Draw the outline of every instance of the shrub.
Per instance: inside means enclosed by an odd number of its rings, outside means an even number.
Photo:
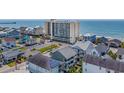
[[[121,48],[124,48],[124,42],[121,43]]]
[[[117,56],[116,53],[114,53],[110,50],[108,53],[109,56],[116,60]]]
[[[7,65],[10,67],[12,67],[16,65],[16,62],[12,61],[14,62],[9,62]]]
[[[101,43],[100,40],[100,38],[97,38],[95,44],[98,45],[96,44]]]
[[[1,45],[2,41],[0,38],[0,43]]]
[[[29,55],[29,57],[32,57],[32,55]]]

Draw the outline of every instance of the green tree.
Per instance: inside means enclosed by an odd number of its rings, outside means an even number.
[[[97,38],[95,44],[101,43],[100,40],[100,38]]]
[[[112,52],[111,49],[108,53],[108,55],[114,59],[115,61],[117,57],[117,54]]]
[[[124,42],[121,43],[121,48],[124,48]]]

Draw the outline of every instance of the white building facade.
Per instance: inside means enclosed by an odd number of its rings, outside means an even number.
[[[64,42],[70,43],[74,43],[78,40],[76,39],[79,38],[79,25],[80,25],[78,21],[74,21],[62,20],[52,20],[45,23],[45,30],[47,35],[48,33],[51,37],[51,39]]]

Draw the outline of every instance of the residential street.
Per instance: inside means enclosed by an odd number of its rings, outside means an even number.
[[[20,71],[20,72],[24,73],[28,72],[26,69],[26,62],[24,62],[20,64],[17,64],[17,68],[16,66],[10,67],[6,65],[1,68],[0,69],[0,73],[8,73]]]

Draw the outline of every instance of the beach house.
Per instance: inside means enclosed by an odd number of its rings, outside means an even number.
[[[116,48],[120,47],[121,43],[121,41],[117,39],[113,39],[109,41],[108,44],[111,48],[112,47]]]
[[[33,56],[28,59],[28,70],[32,73],[58,73],[59,71],[59,67],[61,62],[53,59],[46,56],[40,54],[40,53],[38,54],[37,54]]]
[[[20,35],[20,33],[18,29],[11,29],[11,30],[7,32],[7,37],[16,38],[18,39]]]
[[[96,49],[94,44],[90,41],[85,41],[81,42],[82,44],[81,48],[85,53],[86,54],[93,55],[94,56],[98,56],[99,55]]]
[[[16,42],[15,38],[7,37],[8,38],[3,38],[2,41],[2,46],[9,48],[12,48],[16,46]]]
[[[108,43],[108,39],[105,37],[98,37],[97,39],[97,43],[104,43],[106,46]]]
[[[52,53],[51,54],[51,58],[52,58],[56,60],[63,62],[62,69],[62,71],[67,72],[69,70],[69,66],[70,67],[77,63],[78,62],[77,59],[77,54],[76,50],[75,52],[73,48],[68,46],[68,47],[63,48],[59,49]]]
[[[83,72],[84,73],[120,73],[124,72],[124,62],[120,62],[112,59],[104,59],[97,57],[89,55],[85,55],[83,61],[83,66],[82,64]]]
[[[30,36],[28,35],[21,35],[19,41],[21,44],[26,43],[30,38]]]
[[[34,35],[43,35],[43,28],[39,26],[36,26],[34,29]]]
[[[120,62],[124,62],[124,48],[118,48],[116,55],[117,53],[117,60],[122,61]]]
[[[108,52],[109,48],[110,47],[104,44],[105,43],[101,43],[99,44],[95,47],[97,51],[99,56],[103,56]]]
[[[19,50],[10,50],[8,51],[2,53],[2,54],[4,61],[5,64],[11,61],[13,61],[17,59],[18,57],[23,56],[24,52],[23,52]]]
[[[3,61],[3,56],[0,52],[0,66],[3,64],[4,60]]]
[[[94,42],[96,41],[96,35],[88,33],[83,36],[83,37],[85,41],[89,41]]]
[[[0,32],[0,38],[5,37],[7,36],[7,32],[1,31]]]
[[[37,44],[36,38],[34,38],[31,36],[30,35],[27,41],[26,39],[25,45],[29,46],[32,45]]]
[[[81,41],[76,42],[73,46],[72,44],[72,48],[77,52],[79,58],[82,58],[84,56],[85,52],[85,50],[83,50],[83,42]]]

